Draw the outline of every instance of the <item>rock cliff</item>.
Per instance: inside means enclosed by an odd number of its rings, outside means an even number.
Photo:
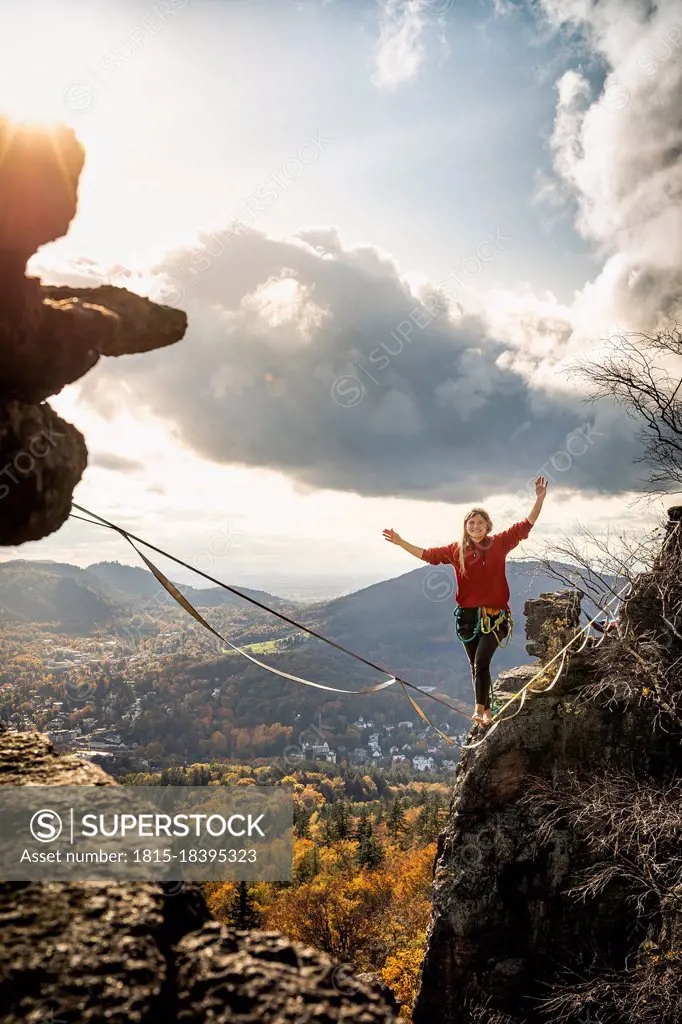
[[[43,287],[37,279],[25,277],[27,261],[39,247],[65,234],[76,212],[78,181],[86,157],[72,130],[62,127],[50,132],[14,124],[0,117],[0,392],[0,545],[15,545],[40,539],[58,529],[69,515],[73,491],[87,464],[87,449],[81,433],[54,412],[44,400],[84,375],[104,356],[143,352],[177,342],[185,333],[187,322],[184,312],[158,305],[127,290],[110,286],[88,289]]]
[[[653,573],[637,579],[617,627],[570,657],[555,687],[542,693],[558,664],[550,666],[523,707],[478,747],[465,751],[458,766],[449,822],[439,841],[434,880],[434,903],[420,988],[414,1013],[414,1024],[545,1024],[549,1021],[671,1024],[682,1019],[682,887],[682,811],[679,779],[681,722],[678,703],[682,649],[679,626],[682,567],[676,524],[682,509],[671,509],[666,541]],[[581,594],[571,591],[527,602],[528,650],[542,654],[541,663],[503,673],[495,685],[498,701],[521,688],[576,630]],[[676,616],[663,605],[677,586]],[[664,644],[663,618],[671,624]]]
[[[333,963],[326,955],[294,943],[273,932],[234,932],[211,920],[201,891],[197,887],[134,883],[32,883],[0,882],[0,1002],[3,1024],[87,1024],[106,1020],[109,1024],[204,1024],[256,1024],[391,1024],[396,1019],[377,987],[359,980],[344,966]],[[48,740],[39,734],[0,733],[0,783],[4,785],[116,785],[115,781],[96,766],[71,755],[57,755]]]

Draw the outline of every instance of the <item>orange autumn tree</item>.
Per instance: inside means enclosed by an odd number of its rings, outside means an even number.
[[[426,933],[431,907],[432,867],[437,844],[431,843],[423,847],[411,850],[396,859],[395,863],[387,862],[386,869],[394,877],[393,904],[395,911],[388,921],[391,946],[381,969],[382,978],[391,988],[402,1005],[401,1016],[410,1018],[409,1012],[415,998],[426,944]]]
[[[312,880],[279,895],[266,913],[266,927],[281,931],[293,938],[327,952],[336,959],[354,964],[358,970],[368,970],[384,951],[385,940],[377,923],[385,917],[391,901],[391,887],[381,872],[377,878],[366,872],[354,875],[344,873],[332,874],[321,873]]]
[[[295,870],[309,861],[314,850],[317,874],[300,884],[273,894],[273,900],[264,911],[264,926],[281,931],[291,938],[323,950],[335,958],[351,964],[356,971],[373,971],[381,974],[404,1005],[403,1016],[408,1016],[415,994],[425,946],[425,937],[431,905],[432,867],[435,855],[435,843],[404,852],[397,846],[387,848],[385,862],[377,869],[357,869],[357,843],[350,841],[338,842],[331,848],[318,847],[312,840],[296,841]]]
[[[303,767],[276,781],[292,792],[294,804],[293,882],[250,883],[247,894],[234,883],[209,883],[204,888],[214,916],[231,924],[245,905],[260,918],[256,927],[279,930],[293,940],[315,947],[359,971],[380,974],[402,1004],[401,1019],[409,1022],[420,973],[431,906],[432,872],[438,835],[445,821],[448,790],[445,784],[400,778],[377,785],[370,775],[347,777]],[[271,781],[272,766],[225,765],[220,772],[220,785]]]

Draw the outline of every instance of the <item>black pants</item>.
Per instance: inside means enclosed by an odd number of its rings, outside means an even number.
[[[490,708],[491,673],[490,666],[492,658],[501,640],[505,638],[510,626],[506,618],[501,625],[494,632],[488,633],[480,632],[476,638],[463,644],[470,663],[476,703],[481,705],[486,709]],[[470,637],[473,633],[477,619],[478,609],[472,608],[463,608],[460,613],[460,631],[463,637]]]

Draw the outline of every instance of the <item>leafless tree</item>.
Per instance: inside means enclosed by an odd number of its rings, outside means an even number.
[[[637,436],[643,445],[643,454],[636,459],[650,467],[649,485],[652,493],[669,493],[682,486],[682,333],[677,325],[654,334],[631,333],[613,338],[608,353],[602,361],[587,362],[570,368],[569,374],[585,381],[590,387],[590,402],[605,397],[618,402],[641,426]]]
[[[620,884],[643,934],[651,922],[657,926],[662,917],[673,918],[682,914],[682,781],[678,776],[665,779],[645,779],[632,773],[610,771],[596,777],[570,773],[552,781],[536,778],[533,793],[525,799],[541,811],[537,835],[541,842],[554,842],[558,830],[569,828],[580,839],[591,856],[589,866],[583,869],[568,894],[579,900],[597,898],[612,884]],[[600,960],[600,950],[593,950],[592,962],[582,976],[569,971],[564,982],[553,986],[552,995],[543,1000],[543,1007],[553,1024],[575,1021],[591,1007],[593,1020],[609,1024],[673,1024],[682,1019],[682,949],[671,947],[663,948],[646,938],[633,951],[625,970],[617,971]]]
[[[603,611],[605,616],[614,616],[617,612],[624,592],[642,572],[650,571],[660,548],[664,530],[659,526],[647,533],[644,538],[634,539],[624,531],[615,531],[609,525],[598,535],[583,524],[577,524],[574,536],[566,539],[536,557],[534,567],[527,571],[531,576],[539,572],[565,586],[578,589],[587,601],[581,610],[587,619],[592,619],[597,611]]]

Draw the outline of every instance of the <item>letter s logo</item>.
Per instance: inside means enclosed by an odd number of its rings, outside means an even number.
[[[41,842],[52,842],[60,836],[63,828],[63,824],[59,815],[54,811],[50,809],[42,809],[33,815],[30,822],[30,829],[31,833],[35,839]]]

